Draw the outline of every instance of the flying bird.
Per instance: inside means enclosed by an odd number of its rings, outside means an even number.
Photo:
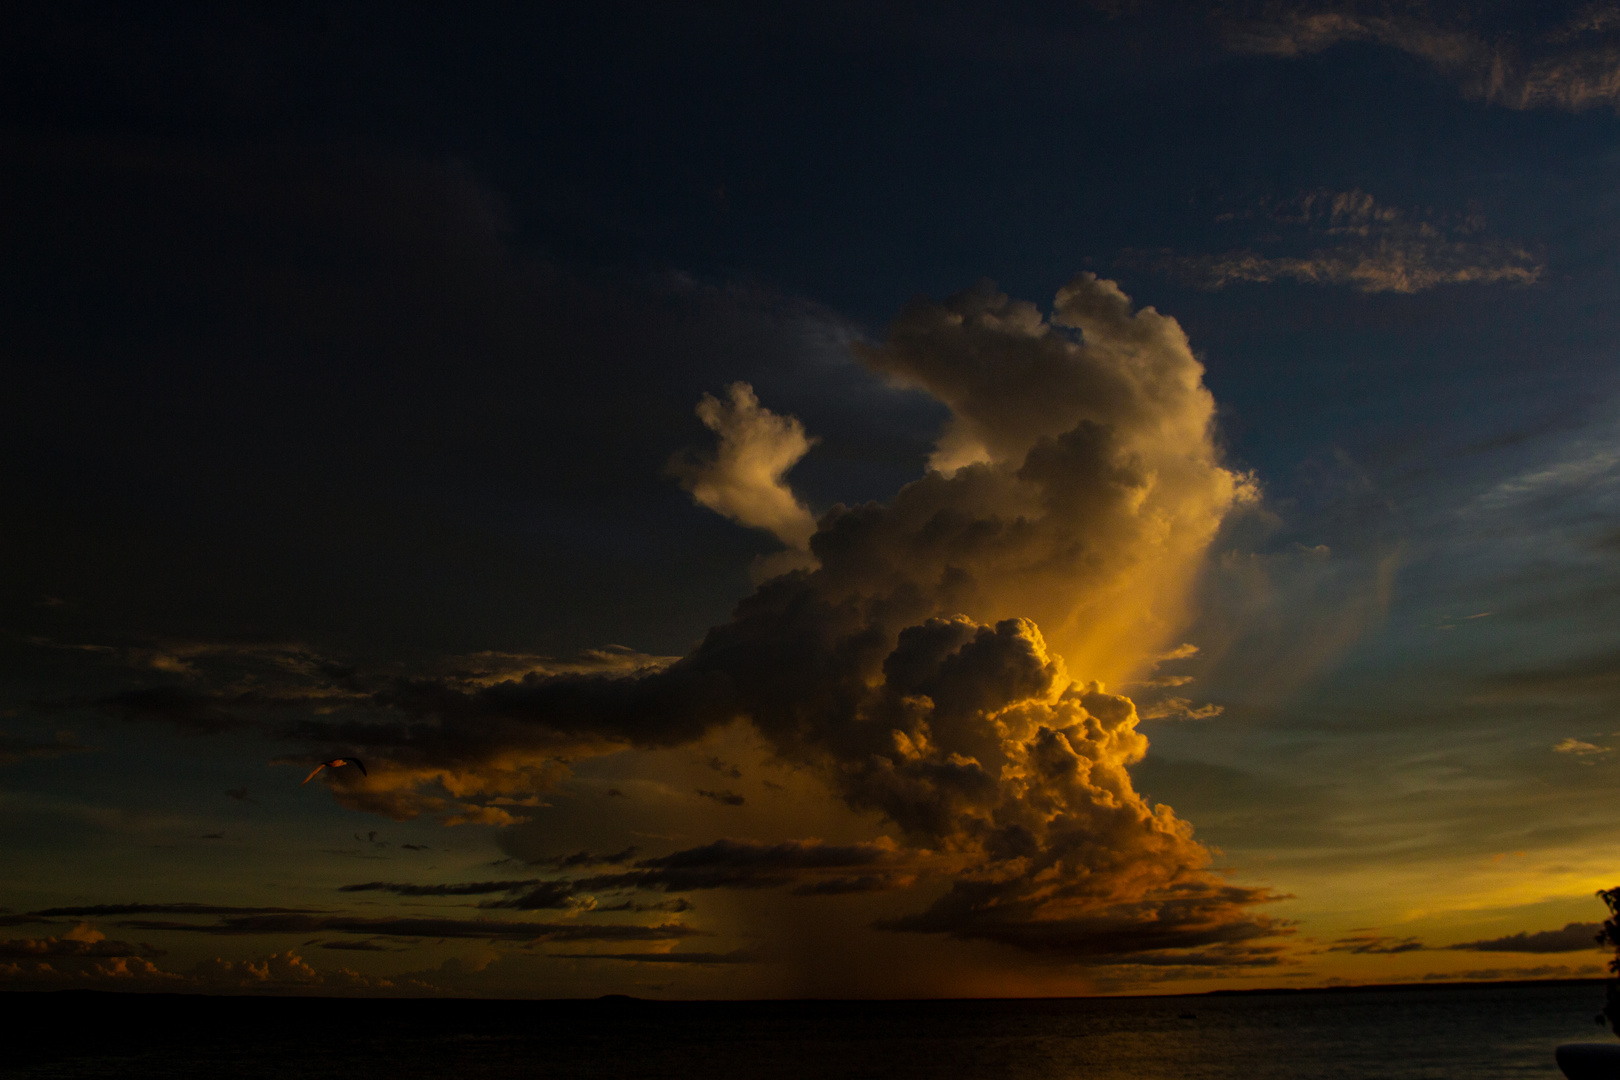
[[[336,758],[319,763],[300,785],[306,784],[318,774],[322,769],[327,767],[336,768],[348,765],[354,765],[361,771],[362,775],[368,775],[364,765],[358,758]]]

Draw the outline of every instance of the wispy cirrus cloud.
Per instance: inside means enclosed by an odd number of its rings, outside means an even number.
[[[1237,4],[1227,8],[1219,18],[1229,48],[1242,53],[1293,58],[1316,54],[1342,43],[1370,43],[1398,50],[1425,62],[1455,82],[1464,96],[1519,110],[1546,108],[1573,111],[1620,104],[1620,5],[1601,1],[1522,6],[1522,11],[1505,13],[1478,5],[1413,5],[1387,0],[1330,0],[1326,2]]]
[[[1533,285],[1545,275],[1546,267],[1527,249],[1484,234],[1484,222],[1476,216],[1450,220],[1425,216],[1384,204],[1361,190],[1338,192],[1322,190],[1250,213],[1223,215],[1225,221],[1261,220],[1266,237],[1252,245],[1216,254],[1128,251],[1123,258],[1208,291],[1246,283],[1262,284],[1290,281],[1313,285],[1350,287],[1362,292],[1413,294],[1445,285]]]

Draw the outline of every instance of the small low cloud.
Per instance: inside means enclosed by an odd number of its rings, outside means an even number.
[[[524,823],[532,819],[527,816],[514,814],[499,806],[491,805],[466,806],[442,819],[443,823],[448,826],[465,825],[482,825],[500,827],[506,827]]]
[[[1536,932],[1524,932],[1499,938],[1454,944],[1445,947],[1451,950],[1486,952],[1503,952],[1545,954],[1594,950],[1599,947],[1598,936],[1603,926],[1598,923],[1568,923],[1561,929]]]
[[[1605,754],[1611,752],[1612,748],[1603,747],[1571,737],[1566,737],[1551,748],[1556,752],[1581,756]]]
[[[740,779],[743,775],[740,766],[716,756],[710,756],[705,763],[708,767],[723,776],[733,779]]]
[[[810,564],[809,539],[816,530],[815,518],[786,484],[784,476],[818,441],[807,435],[801,422],[795,417],[777,415],[761,405],[751,385],[739,381],[728,388],[726,401],[705,393],[695,411],[704,424],[719,436],[719,444],[711,458],[680,454],[667,467],[697,503],[739,523],[770,532],[791,549],[803,553],[806,564]]]
[[[745,797],[730,790],[721,791],[702,789],[697,789],[696,794],[704,798],[729,806],[740,806],[746,803]]]
[[[1189,699],[1178,697],[1166,697],[1142,708],[1139,714],[1142,720],[1170,719],[1193,720],[1206,719],[1221,715],[1225,711],[1223,706],[1212,704],[1197,705]]]

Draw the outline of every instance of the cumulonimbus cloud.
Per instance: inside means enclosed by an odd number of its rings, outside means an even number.
[[[541,909],[573,904],[588,890],[792,886],[814,896],[908,885],[920,854],[949,863],[951,885],[924,910],[880,923],[887,930],[986,940],[1092,963],[1252,965],[1275,962],[1274,947],[1254,943],[1285,928],[1254,909],[1268,893],[1231,884],[1209,869],[1210,855],[1169,807],[1147,805],[1127,771],[1148,749],[1134,702],[1105,688],[1149,673],[1189,619],[1188,598],[1216,530],[1231,509],[1256,497],[1252,482],[1222,464],[1212,433],[1214,403],[1180,324],[1150,308],[1137,309],[1114,283],[1084,273],[1059,291],[1049,316],[984,284],[940,302],[914,302],[860,358],[879,375],[937,397],[952,413],[926,473],[885,503],[832,507],[809,534],[781,477],[809,439],[739,390],[708,410],[722,444],[712,467],[687,474],[704,505],[807,546],[816,561],[767,579],[681,660],[627,671],[540,672],[492,681],[448,674],[378,686],[365,714],[299,720],[281,732],[306,743],[361,752],[371,774],[325,778],[343,804],[406,818],[420,812],[496,813],[567,772],[566,760],[623,749],[681,746],[740,719],[752,724],[780,760],[811,767],[853,809],[881,813],[903,837],[909,857],[870,846],[844,852],[799,841],[769,853],[722,843],[640,862],[623,872],[535,886],[537,896],[485,903]],[[275,915],[183,927],[207,933],[268,932],[269,924],[358,933],[443,933],[388,921]],[[750,437],[775,448],[747,485],[724,486],[729,439],[739,461]],[[814,874],[788,857],[827,860]]]

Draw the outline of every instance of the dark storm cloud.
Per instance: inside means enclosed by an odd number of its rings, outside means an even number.
[[[500,908],[519,910],[544,910],[567,909],[577,906],[574,900],[577,890],[573,881],[555,881],[542,884],[519,897],[502,901],[483,901],[478,907],[495,909]]]
[[[745,797],[729,790],[719,791],[704,789],[696,789],[696,795],[727,806],[742,806],[747,802]]]
[[[902,875],[873,874],[848,877],[838,877],[799,885],[791,891],[795,896],[826,896],[887,891],[908,886],[915,879]]]
[[[724,888],[743,889],[771,889],[835,871],[895,862],[899,856],[893,845],[880,843],[833,845],[810,841],[787,841],[774,844],[726,839],[660,857],[641,860],[626,872],[547,882],[523,897],[481,904],[490,908],[539,909],[568,907],[572,898],[585,894],[635,889],[682,892]]]
[[[590,755],[628,747],[674,746],[689,742],[738,715],[729,677],[724,672],[680,663],[649,673],[598,675],[526,675],[521,679],[474,689],[436,680],[412,680],[377,692],[374,706],[411,718],[413,724],[302,722],[295,737],[322,745],[359,746],[388,758],[363,784],[357,777],[334,778],[335,790],[345,804],[402,819],[451,809],[455,803],[417,790],[425,784],[439,784],[467,795],[522,795],[551,786],[563,771],[557,759]],[[486,804],[475,809],[503,816],[492,824],[511,824],[504,809]]]
[[[1170,979],[1207,977],[1211,969],[1230,969],[1235,970],[1284,966],[1289,962],[1282,946],[1255,946],[1240,944],[1221,944],[1186,952],[1146,953],[1128,955],[1105,963],[1135,970],[1156,971],[1153,977]]]
[[[547,953],[549,958],[583,960],[607,960],[661,964],[723,965],[762,963],[757,954],[746,950],[737,950],[729,953],[696,952],[678,953]]]
[[[644,903],[627,901],[614,905],[599,905],[591,909],[594,912],[601,913],[622,911],[683,913],[694,909],[695,905],[684,898],[676,898],[655,903]]]
[[[370,941],[363,940],[350,942],[345,941],[327,942],[320,942],[319,947],[330,950],[349,951],[391,952],[399,950],[382,944]]]
[[[788,841],[772,844],[733,840],[720,840],[707,845],[641,861],[629,873],[585,879],[577,883],[581,889],[631,886],[677,892],[717,888],[767,888],[787,884],[808,873],[868,866],[893,861],[897,854],[892,844],[870,843],[836,845],[805,841]]]
[[[704,761],[708,767],[726,777],[733,779],[741,779],[743,774],[739,765],[725,760],[717,756],[711,756]]]
[[[946,934],[967,940],[989,940],[1037,953],[1055,953],[1082,959],[1118,962],[1135,954],[1239,944],[1280,932],[1276,925],[1232,917],[1234,911],[1254,902],[1253,890],[1228,887],[1225,891],[1190,881],[1183,897],[1171,895],[1116,903],[1080,918],[1042,918],[1038,908],[1049,898],[1033,899],[1023,880],[958,883],[926,912],[877,922],[877,927],[889,930]],[[1074,887],[1058,886],[1052,899],[1062,900]]]
[[[421,885],[378,881],[340,886],[338,892],[358,892],[381,891],[403,896],[461,896],[482,895],[499,892],[509,892],[537,884],[540,879],[526,879],[513,881],[494,881],[448,884]]]
[[[1561,929],[1536,932],[1524,932],[1495,939],[1454,944],[1445,947],[1452,950],[1491,952],[1537,953],[1557,953],[1592,950],[1599,947],[1599,935],[1603,925],[1596,923],[1569,923]]]
[[[1212,435],[1214,404],[1181,326],[1150,308],[1137,309],[1114,283],[1084,273],[1059,290],[1050,316],[983,283],[940,303],[916,301],[895,322],[885,343],[859,350],[873,372],[939,400],[952,414],[924,475],[886,502],[832,508],[807,543],[814,563],[768,579],[682,659],[560,669],[546,665],[369,681],[363,671],[345,674],[334,714],[299,719],[278,729],[318,753],[340,747],[366,758],[368,776],[329,771],[320,778],[344,805],[402,818],[437,812],[449,823],[511,824],[516,804],[564,776],[572,760],[626,748],[679,747],[738,719],[747,719],[781,759],[814,767],[851,809],[883,814],[915,849],[949,853],[960,864],[952,889],[925,912],[879,923],[885,929],[981,939],[1088,959],[1244,942],[1283,929],[1250,909],[1269,894],[1229,885],[1206,869],[1210,856],[1169,808],[1145,803],[1127,772],[1147,752],[1134,703],[1083,675],[1133,671],[1163,650],[1223,517],[1255,495],[1248,480],[1223,465]],[[718,843],[636,863],[629,871],[542,885],[502,906],[556,907],[595,891],[766,888],[868,876],[835,872],[903,860],[886,846]],[[195,726],[223,700],[171,690],[140,700]],[[325,666],[294,672],[306,698],[327,692]],[[212,933],[269,932],[249,917],[191,929]],[[748,446],[774,456],[775,443],[740,441],[730,469],[749,475]],[[751,419],[775,431],[780,418],[761,403]],[[299,931],[337,927],[318,919],[293,920]]]
[[[266,915],[227,917],[214,924],[185,923],[150,920],[129,920],[118,923],[123,928],[153,931],[189,932],[221,936],[287,933],[342,933],[373,936],[518,941],[603,941],[670,940],[694,935],[700,932],[679,922],[650,927],[630,925],[597,925],[401,917],[368,918],[340,916]]]
[[[789,841],[776,844],[725,840],[636,863],[626,872],[559,880],[525,879],[462,883],[418,884],[378,881],[340,886],[340,892],[384,892],[409,897],[474,896],[529,890],[509,899],[482,901],[479,906],[487,909],[546,910],[578,907],[583,894],[628,890],[691,891],[719,888],[773,888],[836,870],[894,862],[899,855],[890,844],[829,845],[810,841]],[[871,891],[900,887],[912,879],[886,874],[815,881],[796,891],[803,896]],[[534,862],[564,870],[625,863],[636,849],[596,857],[585,852]],[[686,911],[691,904],[680,900],[653,904],[631,903],[593,908],[597,911]]]
[[[558,870],[568,870],[586,868],[604,865],[619,865],[629,861],[640,850],[633,845],[621,851],[597,856],[584,850],[570,855],[521,860],[531,865],[543,866]]]
[[[1349,936],[1335,940],[1320,951],[1327,952],[1344,952],[1361,955],[1373,955],[1396,954],[1422,950],[1427,947],[1414,937],[1398,938],[1376,935],[1365,934]]]

